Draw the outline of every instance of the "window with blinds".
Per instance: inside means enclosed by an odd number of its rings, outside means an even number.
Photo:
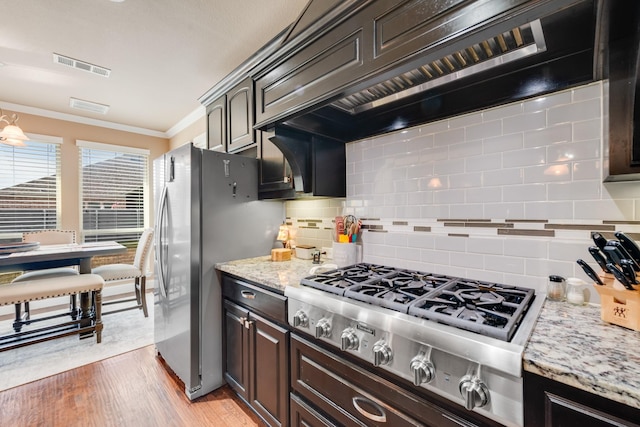
[[[51,142],[27,141],[25,147],[15,147],[0,143],[0,238],[7,239],[19,240],[22,232],[37,230],[58,228],[58,203],[60,196],[60,138],[48,137],[43,137],[38,139],[56,141]]]
[[[84,141],[77,141],[80,154],[80,185],[82,212],[82,235],[85,242],[113,240],[123,243],[138,240],[147,222],[145,217],[148,188],[148,151],[134,148],[115,146]]]

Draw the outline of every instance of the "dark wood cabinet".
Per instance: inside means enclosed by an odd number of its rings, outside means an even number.
[[[226,152],[226,95],[223,95],[210,104],[206,107],[207,121],[207,148],[211,150]]]
[[[387,88],[377,90],[396,92],[408,88],[409,83],[401,75],[438,59],[442,56],[440,45],[452,34],[457,34],[456,47],[466,47],[505,31],[511,30],[513,24],[506,22],[497,22],[488,33],[484,31],[474,31],[469,28],[469,16],[473,16],[474,22],[487,22],[528,2],[528,0],[518,0],[499,2],[472,2],[464,0],[452,0],[444,2],[430,2],[422,0],[370,0],[358,2],[353,8],[346,8],[346,15],[325,23],[323,31],[311,39],[298,44],[292,43],[289,52],[280,53],[281,57],[256,74],[256,127],[265,129],[296,113],[308,112],[345,95],[350,95],[370,86],[386,81]],[[398,76],[388,81],[390,74]]]
[[[207,147],[212,150],[228,152],[235,152],[242,150],[255,143],[255,133],[253,129],[254,120],[253,87],[253,82],[251,78],[247,78],[235,86],[225,94],[218,98],[206,107],[207,119]]]
[[[274,135],[274,132],[258,131],[258,158],[260,159],[259,192],[261,198],[280,198],[293,197],[295,194],[293,183],[292,170],[282,151],[276,147],[274,143],[268,139]]]
[[[227,152],[234,152],[255,143],[255,133],[253,129],[254,121],[253,86],[253,82],[251,78],[247,78],[226,94],[227,102],[227,127],[228,131],[227,148]]]
[[[302,418],[311,426],[341,425],[348,426],[374,426],[385,425],[397,427],[405,426],[458,427],[479,425],[411,393],[377,375],[371,373],[294,334],[291,337],[291,379],[292,403],[292,421],[293,425],[308,425],[294,423]],[[495,425],[481,423],[481,425]]]
[[[524,376],[525,427],[565,427],[573,426],[606,427],[619,426],[640,427],[640,410],[540,376],[525,371]]]
[[[609,169],[604,181],[619,181],[640,180],[640,34],[640,30],[637,24],[640,20],[640,3],[636,2],[629,3],[609,1],[604,3],[603,13],[609,18],[602,21],[606,27],[601,29],[608,39],[608,47],[605,51],[604,72],[609,81],[608,112],[604,117],[608,117]]]
[[[229,276],[223,275],[224,349],[224,366],[225,378],[229,384],[270,427],[285,427],[289,425],[289,331],[283,324],[286,320],[286,298]]]

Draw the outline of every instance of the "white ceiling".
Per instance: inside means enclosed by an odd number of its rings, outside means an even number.
[[[64,117],[85,118],[107,122],[106,126],[119,125],[152,135],[172,136],[180,126],[204,112],[198,98],[294,21],[309,0],[24,0],[18,1],[0,0],[2,23],[0,29],[0,107],[14,111]],[[109,78],[53,63],[53,52],[112,70]],[[105,115],[69,108],[70,97],[111,106]]]

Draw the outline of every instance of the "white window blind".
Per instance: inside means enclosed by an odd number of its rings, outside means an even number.
[[[146,224],[145,217],[148,188],[148,152],[124,147],[78,141],[80,149],[80,166],[81,174],[80,185],[82,209],[82,235],[85,242],[90,241],[116,240],[120,242],[137,241]]]
[[[21,233],[27,231],[58,228],[58,203],[60,192],[60,147],[59,143],[27,141],[25,147],[15,147],[0,143],[0,237],[18,239]]]

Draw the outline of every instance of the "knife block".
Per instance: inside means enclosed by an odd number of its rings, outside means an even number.
[[[637,331],[640,331],[640,291],[636,290],[618,289],[614,288],[615,279],[605,277],[603,280],[605,286],[594,284],[596,290],[600,296],[601,302],[601,320]]]

